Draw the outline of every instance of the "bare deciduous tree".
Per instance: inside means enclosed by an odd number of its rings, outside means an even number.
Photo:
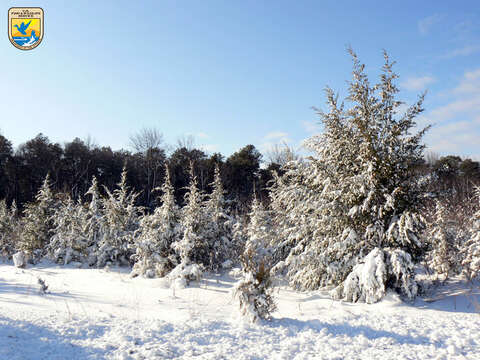
[[[266,151],[266,156],[269,164],[273,163],[278,164],[283,166],[284,165],[291,161],[300,160],[300,155],[296,153],[294,149],[285,142],[281,144],[276,144]]]
[[[195,147],[195,138],[193,135],[189,134],[190,135],[185,134],[177,138],[177,149],[185,148],[186,150],[190,151],[194,149]]]
[[[440,155],[438,153],[431,151],[429,151],[425,153],[424,158],[427,164],[431,166],[432,166],[440,159]]]
[[[163,148],[164,138],[163,140],[163,135],[158,129],[154,128],[142,128],[141,130],[134,134],[130,136],[129,141],[130,139],[130,146],[138,152],[145,153],[150,149]]]
[[[89,134],[83,139],[82,140],[86,147],[90,150],[92,150],[99,147],[99,146],[95,138],[94,138]]]

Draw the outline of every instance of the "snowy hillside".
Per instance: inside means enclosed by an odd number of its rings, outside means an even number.
[[[9,263],[0,265],[0,359],[162,359],[167,358],[234,359],[480,359],[480,317],[480,294],[471,291],[465,284],[453,282],[436,292],[428,303],[419,298],[412,306],[402,302],[392,293],[379,303],[370,305],[345,303],[331,300],[328,295],[321,292],[300,293],[285,289],[275,290],[278,307],[273,320],[256,325],[247,324],[237,318],[237,303],[232,300],[231,291],[236,279],[230,275],[208,276],[199,283],[192,283],[190,287],[173,291],[162,279],[131,278],[127,268],[91,269],[59,266],[44,262],[38,266],[19,269]],[[48,287],[45,295],[40,292],[39,276]]]

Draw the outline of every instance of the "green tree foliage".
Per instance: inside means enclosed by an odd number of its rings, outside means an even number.
[[[227,189],[230,195],[242,203],[246,203],[249,198],[253,193],[254,187],[258,183],[257,176],[260,168],[260,164],[262,156],[260,152],[252,145],[248,145],[243,148],[229,157],[226,162],[225,166],[226,184]]]
[[[197,186],[204,191],[208,183],[209,175],[206,166],[207,155],[203,151],[196,149],[187,149],[186,147],[182,147],[175,150],[170,157],[169,161],[169,165],[172,182],[175,189],[177,203],[183,205],[186,198],[185,195],[190,182],[190,175],[191,171],[190,167],[193,166],[193,170],[197,176]]]

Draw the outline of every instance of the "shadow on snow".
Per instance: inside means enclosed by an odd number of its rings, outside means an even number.
[[[106,354],[107,349],[95,348],[91,345],[87,348],[74,344],[71,340],[78,340],[85,339],[93,334],[97,336],[102,336],[106,330],[100,326],[91,327],[83,331],[79,331],[73,327],[60,333],[44,327],[24,321],[19,321],[6,318],[0,316],[0,358],[5,359],[23,359],[27,360],[32,359],[39,360],[44,359],[53,360],[60,359],[82,359],[97,358]]]
[[[375,340],[381,338],[389,338],[399,344],[423,344],[431,342],[429,338],[422,336],[414,335],[416,336],[404,335],[389,331],[374,329],[364,325],[357,326],[346,323],[335,324],[323,323],[318,320],[310,320],[304,321],[291,318],[282,318],[278,319],[273,319],[270,325],[273,328],[282,328],[288,331],[289,336],[296,336],[297,332],[312,331],[319,333],[325,329],[328,334],[335,336],[341,336],[354,337],[362,335],[371,340]]]

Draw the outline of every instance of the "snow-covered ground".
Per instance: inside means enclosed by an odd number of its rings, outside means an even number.
[[[237,318],[237,304],[232,300],[231,292],[235,279],[227,274],[221,277],[212,275],[188,288],[174,291],[161,279],[130,278],[128,269],[90,269],[58,266],[46,263],[20,270],[9,263],[0,265],[0,359],[162,359],[166,358],[235,359],[480,359],[480,296],[477,289],[472,292],[467,284],[453,282],[433,295],[429,302],[419,299],[413,304],[403,304],[393,293],[379,303],[373,305],[344,303],[330,300],[323,292],[300,293],[284,288],[276,292],[278,308],[272,321],[256,325],[246,324]],[[47,294],[40,294],[39,276],[48,286]]]

